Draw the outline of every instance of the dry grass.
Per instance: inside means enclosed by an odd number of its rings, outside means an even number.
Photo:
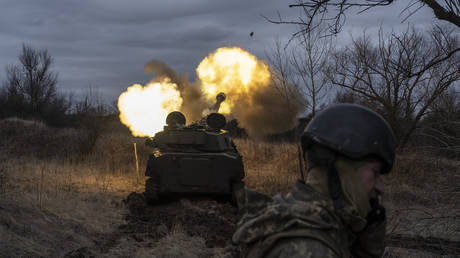
[[[33,121],[13,118],[0,120],[0,136],[2,137],[0,141],[2,148],[2,154],[7,154],[11,157],[31,156],[41,158],[70,158],[80,154],[85,147],[88,140],[88,135],[86,131],[69,128],[61,129],[51,128],[38,121]]]
[[[137,251],[136,257],[151,257],[166,258],[187,257],[191,258],[210,257],[214,257],[214,250],[212,249],[206,248],[205,241],[202,237],[191,237],[182,229],[180,225],[175,226],[165,237],[161,239],[150,248],[144,248]]]
[[[66,129],[60,130],[58,140],[51,135],[57,132],[39,123],[15,119],[1,122],[8,124],[9,129],[1,131],[10,137],[1,137],[0,143],[10,146],[0,151],[0,204],[13,203],[39,215],[39,219],[18,222],[21,223],[30,223],[32,227],[41,229],[44,234],[38,235],[34,233],[27,236],[17,236],[15,232],[10,232],[6,235],[0,236],[0,241],[8,241],[7,247],[0,248],[0,252],[6,252],[13,256],[19,255],[46,256],[66,253],[81,245],[91,245],[91,239],[98,238],[98,235],[110,235],[119,225],[123,224],[126,211],[122,201],[132,191],[142,192],[145,180],[143,175],[150,150],[144,144],[144,140],[119,133],[107,133],[99,137],[92,152],[86,155],[79,153],[79,149],[74,149],[62,156],[59,147],[46,155],[35,155],[36,151],[28,152],[20,147],[25,146],[29,149],[39,150],[41,144],[47,139],[54,144],[59,143],[64,148],[76,140],[82,132]],[[107,255],[97,254],[106,257],[223,257],[219,248],[209,249],[202,238],[188,236],[179,225],[169,232],[163,239],[156,243],[147,243],[140,244],[132,239],[120,238],[117,244]],[[72,244],[53,251],[49,243],[53,241],[55,233],[64,231],[68,232],[67,236],[76,239]],[[139,174],[137,174],[133,149],[133,142],[137,143],[139,162]],[[4,214],[0,213],[0,220],[8,223],[13,220],[14,214]],[[77,226],[66,227],[54,223],[56,216],[68,225],[75,222]],[[24,138],[14,133],[23,133],[27,131]],[[52,225],[45,226],[48,221]]]
[[[246,187],[270,194],[281,193],[285,193],[289,191],[300,176],[298,158],[298,154],[296,145],[287,143],[275,143],[257,142],[249,140],[236,139],[235,143],[240,153],[243,157],[244,166],[246,175],[245,180]]]
[[[230,251],[225,248],[207,248],[204,239],[198,236],[189,236],[181,225],[176,225],[166,232],[165,236],[158,241],[148,240],[139,242],[131,238],[122,238],[117,246],[109,251],[104,257],[113,257],[158,258],[175,258],[179,257],[190,258],[200,258],[204,257],[211,258],[231,258]]]
[[[388,233],[393,234],[400,234],[413,235],[427,237],[433,236],[454,241],[460,241],[460,161],[456,160],[451,160],[421,152],[414,151],[398,156],[394,171],[386,178],[386,189],[385,204],[389,210],[389,222]]]
[[[63,218],[71,219],[86,225],[92,230],[98,232],[108,232],[113,230],[113,224],[122,223],[121,199],[137,187],[135,175],[117,174],[107,174],[85,164],[75,164],[59,161],[46,161],[21,158],[16,160],[10,159],[2,164],[2,169],[8,177],[3,183],[0,199],[13,200],[43,210],[49,211]]]
[[[458,192],[460,168],[460,161],[451,160],[419,152],[412,152],[407,154],[398,156],[396,162],[395,168],[390,175],[386,177],[386,182],[387,190],[390,194],[388,199],[398,204],[410,203],[412,204],[416,203],[422,205],[428,205],[442,202],[447,204],[452,201],[452,198],[445,198],[445,194]]]
[[[143,174],[148,153],[141,140],[125,135],[106,134],[99,138],[93,151],[88,154],[83,154],[75,145],[84,143],[85,131],[73,129],[58,129],[50,128],[38,122],[16,119],[0,120],[2,127],[0,131],[2,149],[0,155],[0,200],[13,200],[41,210],[49,211],[63,218],[68,218],[81,223],[89,229],[101,233],[112,231],[115,224],[123,223],[123,209],[120,209],[122,199],[129,193],[133,191],[142,191],[144,179]],[[140,176],[136,173],[133,149],[133,142],[137,142],[140,160]]]
[[[129,192],[143,190],[144,179],[143,175],[150,150],[144,144],[144,140],[120,133],[106,133],[100,136],[92,152],[85,155],[81,153],[78,144],[84,144],[85,132],[72,129],[49,129],[41,123],[17,120],[0,121],[0,144],[6,148],[0,149],[0,200],[13,200],[38,209],[51,212],[61,217],[80,223],[89,230],[98,233],[107,233],[123,222],[123,211],[121,201]],[[394,171],[386,178],[386,204],[389,208],[390,222],[389,228],[391,233],[408,233],[422,235],[432,235],[459,240],[460,188],[460,161],[449,160],[420,153],[413,152],[398,156]],[[234,141],[243,157],[246,175],[245,182],[247,187],[270,194],[285,193],[290,190],[299,176],[298,154],[296,145],[258,142],[238,139]],[[164,250],[165,257],[173,257],[177,248],[196,248],[196,257],[211,255],[203,248],[202,239],[189,238],[179,230],[170,232],[169,236],[153,246],[153,250]],[[136,175],[133,142],[137,143],[141,176]],[[141,257],[153,254],[150,248],[137,250],[136,256]],[[161,249],[168,244],[171,248]]]

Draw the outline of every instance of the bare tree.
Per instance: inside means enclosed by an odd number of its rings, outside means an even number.
[[[346,15],[356,9],[359,14],[364,12],[372,8],[388,6],[394,3],[394,0],[297,0],[297,3],[288,6],[302,9],[305,17],[295,21],[284,21],[281,19],[272,22],[290,23],[302,26],[302,30],[297,33],[300,34],[316,28],[317,24],[326,23],[331,33],[336,34],[340,32],[346,20]],[[460,2],[457,0],[410,0],[402,11],[406,13],[406,19],[425,6],[432,9],[434,14],[438,19],[446,21],[460,27]]]
[[[331,38],[322,37],[322,30],[317,30],[315,31],[310,31],[301,35],[299,43],[291,54],[291,64],[297,79],[297,85],[300,85],[301,93],[307,97],[307,103],[308,107],[311,111],[313,117],[315,115],[319,104],[324,98],[326,96],[328,83],[324,72],[331,49],[332,49]]]
[[[22,44],[22,51],[18,57],[20,64],[11,65],[6,68],[6,79],[3,84],[3,89],[5,97],[5,107],[10,110],[7,115],[14,115],[24,117],[29,116],[47,120],[57,122],[58,116],[62,116],[67,112],[70,107],[70,100],[57,92],[57,74],[51,71],[51,67],[53,60],[46,49],[41,50],[37,50],[28,45]]]
[[[456,53],[450,58],[433,65],[429,65],[434,57],[442,55],[442,53],[459,47],[458,38],[453,31],[434,27],[429,35],[410,29],[399,35],[393,34],[386,36],[380,31],[378,45],[373,44],[371,40],[364,36],[354,41],[352,45],[334,54],[329,69],[328,76],[333,84],[343,89],[353,92],[366,101],[373,104],[375,109],[383,114],[393,128],[399,141],[400,147],[404,147],[412,134],[437,98],[460,80],[460,56]],[[415,70],[419,72],[414,75]]]
[[[266,53],[267,59],[270,64],[272,84],[277,91],[282,97],[286,102],[287,106],[294,102],[296,106],[297,105],[305,105],[304,98],[298,94],[297,87],[294,83],[292,79],[293,75],[289,60],[289,55],[285,48],[282,47],[282,43],[278,40],[276,40],[274,49],[270,53]]]
[[[345,23],[347,14],[356,11],[360,14],[372,8],[389,6],[395,2],[394,0],[296,0],[298,3],[289,5],[289,7],[296,8],[301,8],[303,15],[297,20],[283,20],[279,14],[277,20],[264,17],[270,22],[277,24],[293,24],[301,28],[293,34],[292,38],[300,37],[309,32],[325,26],[329,29],[330,35],[334,35],[339,33]],[[401,13],[405,13],[404,21],[422,8],[427,7],[433,10],[435,16],[440,20],[446,21],[460,28],[460,0],[409,0]],[[426,67],[420,67],[420,70],[414,70],[412,76],[422,73],[431,66],[444,61],[450,58],[456,53],[460,52],[460,47],[456,47],[440,56],[433,57],[430,61],[426,63]]]
[[[30,46],[23,44],[21,53],[19,57],[20,64],[9,66],[7,69],[7,79],[5,83],[7,90],[10,94],[22,93],[23,96],[31,109],[30,113],[42,115],[45,110],[45,106],[53,100],[56,96],[56,88],[57,78],[56,74],[50,71],[52,59],[46,50],[35,50]]]
[[[331,38],[323,38],[320,30],[306,32],[297,39],[297,44],[282,48],[281,43],[277,41],[276,47],[272,54],[268,58],[275,71],[273,74],[277,80],[281,94],[292,101],[300,102],[314,116],[321,102],[326,95],[327,85],[326,75],[324,75],[326,63],[331,50]]]
[[[21,72],[17,75],[22,78],[22,83],[21,87],[29,103],[33,113],[43,115],[46,105],[51,102],[56,96],[57,75],[49,70],[53,60],[46,50],[34,50],[31,46],[23,45],[22,48],[22,52],[19,57],[20,64],[22,65],[15,70]]]
[[[444,92],[440,95],[429,109],[428,115],[423,119],[421,128],[417,129],[414,135],[419,138],[421,144],[441,153],[444,155],[458,157],[460,154],[460,92],[456,92],[453,87],[449,90]]]
[[[2,117],[6,117],[14,115],[22,117],[27,113],[27,109],[25,103],[25,98],[21,86],[21,80],[18,76],[20,72],[14,72],[19,68],[12,66],[8,66],[6,72],[7,78],[1,93],[2,97]]]

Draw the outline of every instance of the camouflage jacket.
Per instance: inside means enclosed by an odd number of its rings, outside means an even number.
[[[278,195],[272,198],[267,196],[247,189],[238,196],[238,201],[242,208],[243,215],[233,236],[233,242],[239,246],[245,257],[265,257],[269,258],[282,257],[350,257],[353,249],[351,244],[355,239],[354,235],[347,228],[338,214],[334,210],[332,201],[320,193],[316,192],[310,185],[298,181],[293,190],[285,196]]]

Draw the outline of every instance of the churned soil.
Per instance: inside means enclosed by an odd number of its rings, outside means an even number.
[[[178,199],[152,205],[147,205],[143,194],[133,192],[123,200],[128,212],[125,217],[125,223],[119,226],[112,232],[108,234],[100,235],[94,237],[96,244],[91,246],[75,249],[71,252],[67,253],[65,257],[123,257],[127,255],[134,257],[145,257],[153,255],[155,257],[184,257],[180,249],[189,248],[195,250],[188,250],[187,257],[234,257],[236,250],[232,247],[231,239],[238,220],[237,209],[229,203],[206,199]]]
[[[199,199],[184,199],[153,205],[149,205],[146,203],[143,195],[138,193],[131,193],[125,200],[129,213],[126,217],[126,224],[120,226],[119,231],[138,239],[146,238],[159,239],[163,237],[175,227],[179,227],[189,235],[203,238],[208,248],[224,247],[230,245],[232,235],[236,228],[236,224],[238,220],[237,212],[237,208],[228,203],[213,200]]]

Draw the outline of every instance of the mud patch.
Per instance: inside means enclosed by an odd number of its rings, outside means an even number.
[[[65,257],[217,257],[221,258],[230,257],[235,257],[237,250],[232,246],[231,239],[238,220],[237,208],[228,203],[221,203],[213,200],[199,199],[182,199],[156,205],[147,205],[143,194],[132,193],[123,201],[128,211],[125,217],[125,224],[118,226],[112,233],[94,235],[93,240],[95,244],[84,247],[80,247],[66,253]]]
[[[121,226],[118,230],[120,234],[128,235],[137,241],[154,240],[159,240],[178,225],[191,237],[202,237],[205,241],[206,247],[211,248],[220,248],[231,245],[231,238],[236,228],[236,224],[238,220],[237,209],[228,203],[222,203],[212,200],[196,200],[182,199],[178,201],[151,206],[147,205],[142,194],[132,193],[125,200],[129,213],[126,217],[126,224]]]

